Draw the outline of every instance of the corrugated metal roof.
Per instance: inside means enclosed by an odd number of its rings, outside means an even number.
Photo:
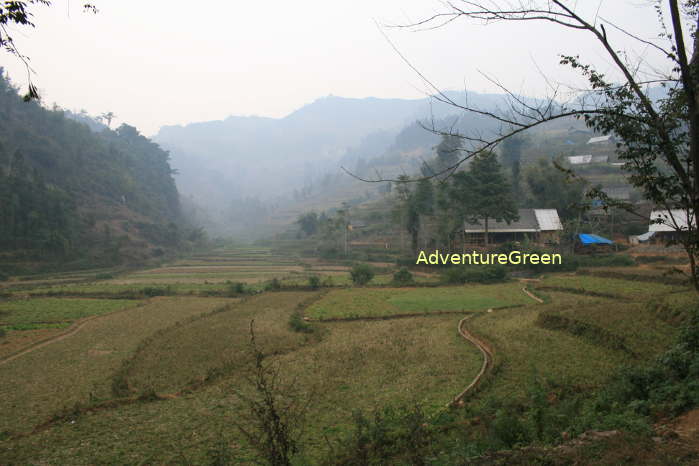
[[[680,230],[688,230],[687,212],[680,209],[675,209],[670,211],[664,210],[655,210],[651,212],[651,222],[649,226],[649,231],[654,232],[670,232]],[[653,223],[653,220],[662,220],[662,223]],[[692,225],[695,226],[697,225],[692,217]]]
[[[511,233],[516,232],[526,233],[532,232],[562,230],[562,228],[556,209],[518,209],[519,220],[507,224],[505,221],[500,222],[489,220],[488,228],[489,232]],[[464,233],[483,233],[485,229],[481,220],[474,224],[464,223]]]
[[[589,164],[590,163],[592,159],[592,154],[587,154],[589,155],[585,155],[567,156],[568,160],[571,165],[585,164]]]
[[[561,223],[556,209],[534,209],[535,216],[537,220],[539,227],[540,231],[555,231],[562,230],[563,228]]]
[[[605,135],[607,136],[603,136],[593,137],[589,139],[588,144],[590,144],[602,142],[606,142],[610,140],[611,136],[612,135]]]

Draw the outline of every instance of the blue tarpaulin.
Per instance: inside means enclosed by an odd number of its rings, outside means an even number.
[[[597,235],[591,234],[582,234],[582,233],[578,235],[580,240],[582,244],[586,245],[593,244],[614,244],[613,241]]]

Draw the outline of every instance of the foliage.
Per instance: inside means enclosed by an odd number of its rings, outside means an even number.
[[[393,283],[398,285],[403,286],[414,284],[414,280],[413,276],[410,272],[406,267],[401,267],[398,271],[394,273],[393,278]]]
[[[144,296],[149,297],[164,296],[173,295],[175,292],[173,288],[169,286],[162,287],[152,286],[142,288],[142,292]]]
[[[297,332],[306,333],[310,333],[314,332],[313,326],[306,322],[303,318],[302,314],[298,311],[294,311],[291,315],[289,322],[289,326],[293,331]]]
[[[242,294],[245,294],[247,291],[245,284],[241,282],[233,282],[228,285],[227,291],[228,295],[233,297],[238,296]]]
[[[439,144],[436,148],[436,157],[432,163],[423,162],[421,169],[423,176],[434,176],[456,165],[460,157],[459,155],[463,145],[463,141],[458,135],[450,134],[444,134]],[[445,178],[444,174],[441,178]]]
[[[448,267],[443,273],[443,278],[446,283],[454,284],[477,283],[495,283],[507,281],[507,272],[505,267],[500,265],[489,265],[487,266],[456,266]]]
[[[506,138],[502,143],[501,148],[501,159],[504,166],[510,170],[511,178],[512,190],[514,198],[518,200],[521,198],[521,168],[522,148],[525,143],[524,137],[517,135]]]
[[[168,160],[170,155],[129,125],[123,125],[115,131],[107,130],[95,134],[85,125],[66,117],[61,109],[46,110],[35,102],[24,103],[3,74],[0,78],[0,149],[0,250],[24,250],[35,251],[45,257],[74,257],[92,250],[100,250],[108,257],[119,256],[121,248],[127,240],[111,233],[110,214],[98,214],[93,211],[95,202],[110,210],[123,206],[147,218],[148,222],[141,222],[145,237],[152,231],[152,237],[169,246],[177,245],[181,237],[176,225],[180,215],[179,197]]]
[[[310,288],[314,290],[318,289],[321,285],[321,280],[319,276],[317,275],[312,275],[308,277],[308,283]]]
[[[335,452],[329,463],[340,465],[360,465],[403,464],[422,465],[427,464],[428,458],[432,455],[431,446],[434,434],[429,426],[429,418],[421,406],[416,405],[411,408],[403,408],[397,409],[389,407],[377,409],[370,418],[360,411],[353,412],[353,423],[352,430],[348,437],[339,443],[341,449]]]
[[[368,264],[363,263],[359,264],[356,264],[352,269],[350,273],[353,283],[360,286],[365,285],[370,282],[373,278],[375,274],[373,267]]]
[[[573,219],[580,210],[584,197],[585,181],[578,179],[569,179],[565,172],[558,169],[550,162],[544,159],[539,159],[536,163],[525,170],[524,177],[531,196],[530,206],[537,208],[556,208],[562,220]]]
[[[291,387],[281,387],[279,383],[279,375],[278,370],[264,363],[265,356],[257,346],[253,326],[253,320],[250,325],[250,346],[254,362],[253,378],[247,380],[254,390],[253,395],[247,395],[237,390],[236,395],[247,405],[248,413],[241,416],[246,422],[235,421],[236,427],[258,454],[272,465],[277,466],[291,466],[293,457],[299,452],[299,435],[308,403],[300,403],[298,397],[291,396]]]
[[[281,281],[277,278],[275,277],[265,284],[265,289],[268,290],[280,290],[281,288]]]
[[[312,236],[318,231],[319,227],[319,218],[316,212],[311,212],[304,214],[300,215],[296,222],[300,227],[305,236]]]
[[[472,224],[482,219],[485,230],[485,243],[488,244],[488,220],[504,221],[509,223],[518,219],[517,209],[510,186],[502,173],[502,169],[494,153],[488,152],[476,156],[469,165],[469,172],[457,172],[453,177],[451,198],[461,212],[461,218]]]

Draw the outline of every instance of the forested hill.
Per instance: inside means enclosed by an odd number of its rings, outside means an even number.
[[[5,264],[18,260],[82,260],[96,265],[142,259],[163,253],[168,247],[176,244],[181,234],[179,197],[168,160],[170,155],[130,126],[123,125],[114,131],[107,129],[97,133],[84,124],[67,117],[60,109],[47,110],[35,102],[23,102],[0,69],[0,248]]]

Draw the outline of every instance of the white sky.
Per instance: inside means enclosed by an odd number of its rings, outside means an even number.
[[[12,28],[20,52],[30,56],[36,82],[47,104],[55,103],[72,110],[86,109],[92,115],[112,110],[118,121],[136,125],[145,135],[153,135],[160,126],[224,118],[229,115],[255,115],[281,117],[325,94],[353,97],[420,98],[427,92],[425,86],[392,49],[374,22],[407,24],[444,9],[442,3],[431,0],[357,0],[353,1],[289,0],[246,1],[212,0],[205,2],[174,0],[95,0],[99,14],[82,13],[81,0],[56,0],[50,8],[34,6],[36,29]],[[480,73],[495,76],[514,91],[533,96],[545,93],[545,83],[537,67],[560,82],[582,82],[558,63],[558,53],[577,54],[612,74],[613,65],[589,34],[540,23],[479,25],[458,20],[445,28],[415,33],[404,29],[384,29],[385,33],[417,68],[442,89],[464,89],[480,92],[498,92]],[[600,15],[644,38],[653,39],[659,30],[654,10],[648,0],[578,0],[578,8],[593,14],[601,2]],[[19,61],[2,51],[0,61],[16,84],[26,85],[25,71]],[[627,49],[630,42],[622,34],[608,27],[610,42]],[[633,47],[658,67],[663,63],[649,48]]]

